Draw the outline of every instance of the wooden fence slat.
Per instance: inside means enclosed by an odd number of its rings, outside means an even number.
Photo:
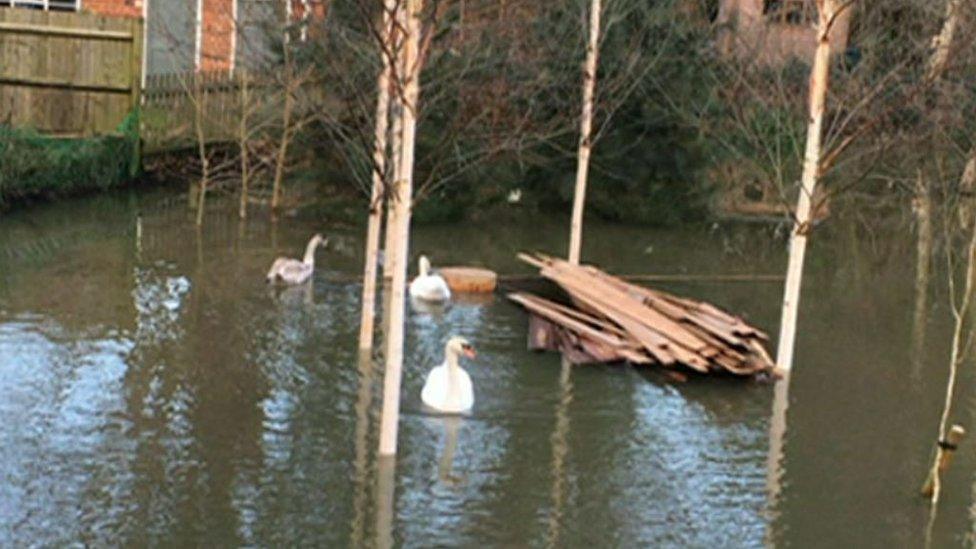
[[[51,12],[27,9],[0,9],[0,120],[8,121],[16,127],[31,127],[43,133],[55,135],[97,135],[113,133],[138,98],[140,77],[141,65],[133,65],[132,60],[141,60],[141,22],[78,12]]]
[[[11,23],[5,22],[0,22],[0,32],[54,36],[77,38],[86,38],[104,40],[131,42],[133,37],[132,32],[101,30],[93,30],[80,28],[62,27],[43,25]]]

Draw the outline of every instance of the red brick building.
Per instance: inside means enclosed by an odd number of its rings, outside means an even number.
[[[143,16],[143,6],[144,0],[82,0],[82,9],[103,15],[121,17],[139,18]]]
[[[771,65],[780,65],[792,58],[811,59],[816,46],[817,36],[816,28],[817,12],[815,0],[720,0],[717,22],[725,29],[720,35],[719,48],[724,53],[756,60],[762,64]],[[842,52],[847,46],[851,12],[849,8],[838,17],[830,33],[832,52]]]
[[[294,22],[319,19],[325,16],[325,0],[0,0],[0,8],[15,8],[69,11],[86,11],[111,17],[146,18],[146,44],[147,74],[159,74],[191,70],[212,71],[232,71],[239,63],[259,65],[270,51],[269,30],[281,25],[287,20]],[[308,34],[304,26],[297,26],[294,37],[302,41]]]
[[[124,17],[137,18],[143,16],[143,0],[0,0],[0,7],[17,7],[55,11],[88,11],[102,15],[117,17]]]

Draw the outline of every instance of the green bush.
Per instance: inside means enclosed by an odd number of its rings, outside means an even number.
[[[115,134],[81,139],[48,137],[30,129],[21,129],[0,125],[0,205],[13,201],[42,197],[51,197],[113,187],[132,179],[138,172],[137,148],[139,143],[137,111],[127,116]]]

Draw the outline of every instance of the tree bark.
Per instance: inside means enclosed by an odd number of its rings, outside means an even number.
[[[246,69],[238,71],[240,82],[240,93],[241,113],[239,123],[239,138],[241,178],[241,193],[239,207],[239,219],[246,219],[249,190],[249,168],[248,145],[249,136],[248,133],[248,117],[250,106],[250,94],[248,78],[248,73]]]
[[[392,280],[393,274],[393,266],[392,259],[389,255],[394,246],[396,221],[396,209],[394,197],[395,189],[390,189],[391,192],[386,193],[387,215],[387,222],[384,247],[387,255],[383,271],[383,280]],[[402,132],[402,107],[398,98],[391,106],[391,123],[392,128],[390,142],[391,140],[392,171],[394,180],[398,176],[402,150],[401,144]],[[402,66],[395,71],[398,75],[402,73]]]
[[[391,129],[390,134],[392,170],[392,178],[397,180],[401,163],[402,149],[402,97],[404,81],[403,77],[404,71],[402,55],[403,40],[402,31],[405,25],[400,7],[405,0],[394,0],[394,8],[397,13],[391,36],[391,47],[387,54],[393,56],[391,71],[394,75],[390,83],[394,88],[396,100],[391,103],[390,108]],[[383,266],[383,281],[391,281],[393,276],[393,262],[390,254],[395,246],[396,210],[396,204],[393,197],[397,189],[387,189],[386,197],[387,221],[384,248],[387,256]]]
[[[801,184],[789,249],[789,261],[784,292],[777,361],[777,365],[781,370],[788,371],[792,369],[798,311],[805,253],[810,226],[812,201],[819,178],[819,168],[821,153],[822,123],[828,86],[829,66],[831,50],[829,31],[836,12],[835,0],[818,0],[818,42],[811,71],[809,95],[809,120]]]
[[[392,37],[390,14],[394,7],[394,0],[384,0],[384,11],[381,22],[381,35],[386,43],[381,53],[382,59],[382,68],[377,81],[377,103],[374,142],[372,188],[369,207],[370,211],[367,230],[359,346],[360,351],[368,351],[372,349],[374,333],[376,283],[380,232],[382,222],[382,217],[387,145],[387,134],[389,126],[389,88],[392,70],[392,65],[386,51],[390,50]]]
[[[205,202],[209,181],[209,165],[206,150],[206,139],[204,127],[205,91],[202,85],[200,72],[193,73],[194,83],[193,93],[197,96],[194,106],[194,124],[198,142],[198,152],[201,162],[201,178],[199,184],[199,197],[197,201],[196,224],[198,227],[202,225],[203,221],[205,206]]]
[[[591,0],[590,8],[589,37],[583,75],[583,92],[578,161],[571,226],[568,260],[571,264],[579,264],[582,244],[582,228],[589,163],[592,147],[592,126],[594,95],[598,57],[601,5],[601,0]]]
[[[939,424],[936,453],[922,494],[930,497],[932,504],[927,538],[930,534],[941,491],[941,474],[943,466],[948,466],[946,452],[952,449],[943,444],[949,441],[948,424],[952,411],[955,387],[959,365],[965,357],[967,345],[963,341],[966,322],[971,303],[976,272],[976,229],[971,233],[966,258],[966,276],[963,296],[960,304],[951,303],[955,323],[952,342],[948,377],[944,405]],[[947,0],[946,16],[938,36],[933,39],[932,51],[927,78],[931,80],[940,80],[949,60],[954,33],[959,21],[961,0]],[[976,184],[976,149],[970,153],[959,183],[959,199],[958,212],[960,225],[964,230],[973,227],[973,189]],[[951,281],[954,274],[950,268],[949,276]],[[955,299],[953,291],[949,298]]]
[[[416,119],[420,89],[418,56],[420,27],[419,18],[423,0],[407,0],[405,9],[404,42],[401,54],[403,60],[401,78],[404,82],[401,98],[402,108],[402,132],[400,161],[395,185],[396,191],[394,196],[396,211],[395,243],[387,259],[394,262],[391,295],[391,325],[387,343],[386,364],[379,447],[379,456],[390,456],[396,454],[403,355],[406,274],[406,261],[408,254],[416,127]]]
[[[941,491],[940,465],[943,464],[945,451],[949,449],[942,444],[947,440],[947,431],[952,411],[955,387],[957,381],[959,367],[966,356],[966,320],[969,312],[976,283],[976,229],[970,233],[969,243],[966,250],[966,264],[964,292],[960,304],[952,302],[952,312],[955,320],[951,347],[950,368],[945,394],[944,406],[940,419],[936,455],[930,470],[928,483],[931,482],[931,492],[929,493],[933,507],[938,503]],[[950,277],[955,275],[950,271]]]
[[[932,41],[932,57],[930,58],[927,73],[927,80],[934,80],[940,78],[946,67],[949,60],[950,50],[959,20],[961,0],[948,0],[946,4],[946,14],[945,19],[939,33]]]
[[[288,81],[285,86],[285,93],[283,111],[283,129],[280,143],[276,158],[276,162],[272,193],[271,206],[272,211],[276,212],[280,206],[282,187],[282,182],[284,175],[285,165],[287,158],[287,151],[290,139],[291,121],[293,106],[292,85],[291,81],[292,77],[290,73],[291,69],[286,66],[285,71],[290,74],[286,75]]]
[[[976,147],[970,151],[969,156],[962,175],[960,179],[959,190],[959,202],[958,211],[959,223],[962,228],[967,229],[971,227],[973,222],[974,200],[974,195],[976,195]]]

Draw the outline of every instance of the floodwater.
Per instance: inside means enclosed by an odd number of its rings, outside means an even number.
[[[241,225],[218,201],[200,233],[176,194],[130,192],[26,208],[0,218],[0,546],[132,545],[199,546],[614,546],[739,547],[767,545],[916,547],[925,544],[930,509],[916,494],[933,445],[945,379],[950,323],[942,261],[937,262],[924,323],[914,326],[914,239],[907,225],[874,232],[838,218],[814,236],[800,319],[798,349],[783,437],[774,386],[726,379],[693,379],[685,384],[626,366],[562,367],[558,356],[525,351],[526,316],[502,297],[459,301],[440,313],[409,310],[397,463],[378,462],[375,455],[381,371],[357,358],[361,229],[303,217],[287,218],[272,226],[260,215]],[[717,274],[782,272],[786,242],[767,228],[733,226],[668,230],[588,224],[583,256],[616,272]],[[565,220],[519,219],[516,211],[504,222],[416,228],[412,249],[440,263],[482,264],[504,273],[530,273],[513,258],[517,250],[563,251]],[[453,420],[424,413],[419,396],[425,372],[441,360],[443,344],[452,333],[468,336],[481,352],[467,367],[475,383],[476,403],[472,416]],[[976,458],[970,441],[959,452],[930,534],[934,546],[969,544],[976,525]],[[716,302],[776,335],[780,282],[696,282],[664,284],[667,289]],[[300,255],[308,236],[318,229],[332,238],[308,289],[271,292],[262,277],[275,255]],[[974,401],[969,367],[960,389],[956,420],[970,426]]]

